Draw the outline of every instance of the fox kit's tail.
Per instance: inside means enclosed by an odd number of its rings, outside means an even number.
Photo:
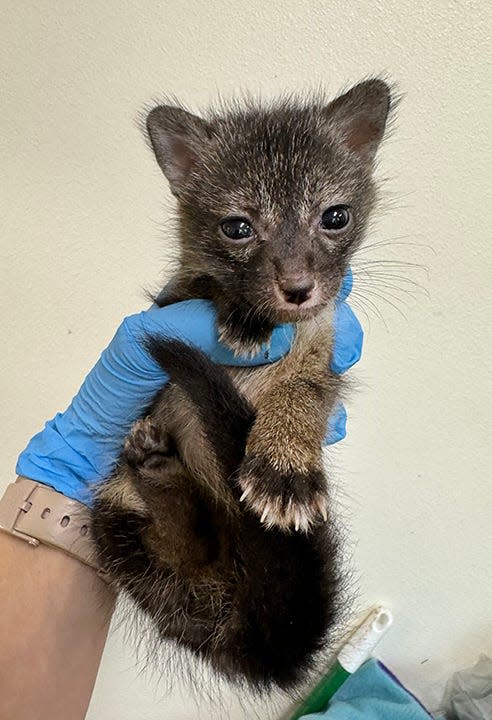
[[[208,440],[217,458],[221,459],[229,471],[240,462],[244,454],[246,439],[254,419],[254,410],[245,398],[238,392],[226,370],[213,362],[201,351],[181,341],[155,336],[146,339],[145,346],[148,352],[170,377],[171,383],[178,386],[191,402],[195,409]]]

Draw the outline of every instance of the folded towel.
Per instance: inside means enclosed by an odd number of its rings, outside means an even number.
[[[311,720],[428,720],[432,717],[423,706],[398,680],[381,662],[375,659],[371,659],[365,663],[352,675],[348,678],[333,696],[324,712],[306,715],[302,717]]]

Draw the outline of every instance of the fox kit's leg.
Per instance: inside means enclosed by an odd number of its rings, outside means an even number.
[[[148,417],[135,423],[126,441],[122,460],[127,466],[126,472],[131,474],[131,482],[145,506],[145,513],[149,521],[143,533],[143,542],[162,566],[168,566],[184,578],[201,580],[214,573],[214,565],[227,555],[224,546],[226,542],[223,524],[218,522],[217,513],[203,489],[190,474],[176,453],[176,446],[171,436]]]
[[[194,650],[205,648],[219,630],[224,619],[222,607],[229,607],[232,582],[230,539],[226,523],[219,516],[216,508],[176,455],[173,440],[148,417],[135,423],[126,441],[119,471],[97,494],[94,517],[94,530],[101,557],[116,584],[127,592],[152,619],[161,638],[173,637]]]
[[[314,522],[327,519],[327,490],[322,461],[322,445],[326,431],[327,420],[338,396],[339,380],[329,369],[331,350],[331,328],[328,318],[298,325],[297,339],[290,354],[270,373],[256,402],[256,417],[247,441],[246,454],[240,470],[239,478],[244,502],[269,525],[308,531]]]

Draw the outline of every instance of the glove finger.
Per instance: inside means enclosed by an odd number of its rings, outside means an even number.
[[[363,341],[363,331],[359,321],[350,307],[346,302],[337,302],[335,310],[334,323],[335,334],[333,351],[330,366],[333,372],[340,374],[344,372],[354,365],[361,357]]]
[[[353,286],[353,276],[351,268],[349,267],[346,272],[343,279],[342,285],[338,294],[337,299],[340,300],[345,300],[348,296],[352,290]]]
[[[278,361],[290,351],[295,334],[293,325],[287,324],[276,326],[268,343],[264,343],[257,354],[252,357],[242,356],[236,356],[232,350],[217,340],[216,313],[213,303],[209,301],[196,299],[181,302],[157,310],[153,308],[149,311],[139,314],[146,334],[175,337],[200,349],[209,355],[211,359],[220,364],[231,366],[253,367]]]
[[[263,344],[259,352],[254,357],[237,356],[227,347],[219,343],[211,354],[212,359],[221,364],[231,366],[236,366],[253,367],[278,361],[290,351],[295,334],[294,325],[287,324],[276,326],[274,329],[269,342]]]
[[[345,407],[342,403],[337,403],[333,412],[328,420],[327,431],[324,441],[324,446],[334,444],[345,438],[346,434],[346,429],[347,415]]]

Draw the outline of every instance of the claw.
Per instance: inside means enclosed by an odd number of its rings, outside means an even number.
[[[251,485],[245,489],[240,497],[240,502],[242,502],[248,495],[251,491],[252,490],[252,486]]]
[[[328,518],[327,508],[326,503],[323,498],[319,498],[316,502],[316,505],[319,511],[324,522],[327,522]]]
[[[304,510],[300,511],[301,516],[300,527],[301,531],[306,532],[309,530],[309,518],[307,514]]]
[[[268,503],[267,503],[263,511],[260,521],[262,523],[264,522],[269,512],[270,508]]]

